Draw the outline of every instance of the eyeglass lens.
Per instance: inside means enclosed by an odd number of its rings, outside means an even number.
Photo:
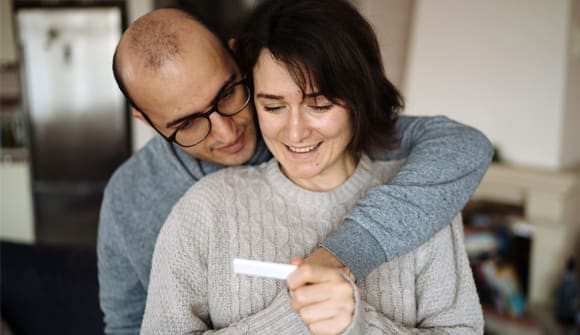
[[[192,146],[202,141],[209,133],[211,126],[209,118],[211,112],[203,116],[195,116],[189,119],[183,121],[175,135],[175,142],[183,146]],[[215,108],[212,112],[216,111],[220,114],[226,116],[232,116],[238,113],[246,106],[249,99],[249,92],[247,87],[243,83],[239,83],[230,87],[223,92],[216,103]]]

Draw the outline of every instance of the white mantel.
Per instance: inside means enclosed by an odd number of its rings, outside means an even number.
[[[530,258],[529,299],[532,304],[546,305],[552,302],[557,284],[560,279],[567,260],[576,250],[576,246],[580,241],[580,169],[558,172],[492,164],[475,194],[473,199],[480,200],[486,200],[523,206],[526,221],[533,226],[532,248]]]

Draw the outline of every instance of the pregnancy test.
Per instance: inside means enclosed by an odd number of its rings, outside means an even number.
[[[233,263],[233,269],[235,273],[253,276],[265,277],[269,278],[280,279],[285,280],[291,272],[292,272],[298,267],[295,265],[269,262],[259,261],[244,259],[234,258]]]

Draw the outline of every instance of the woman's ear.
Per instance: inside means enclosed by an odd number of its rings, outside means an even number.
[[[228,41],[228,45],[231,51],[237,51],[235,50],[236,42],[235,38],[230,38]]]

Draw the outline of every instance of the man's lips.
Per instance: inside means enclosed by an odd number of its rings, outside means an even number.
[[[245,141],[245,132],[242,132],[235,141],[231,144],[214,149],[216,150],[225,153],[230,154],[234,154],[238,152],[244,147]]]

